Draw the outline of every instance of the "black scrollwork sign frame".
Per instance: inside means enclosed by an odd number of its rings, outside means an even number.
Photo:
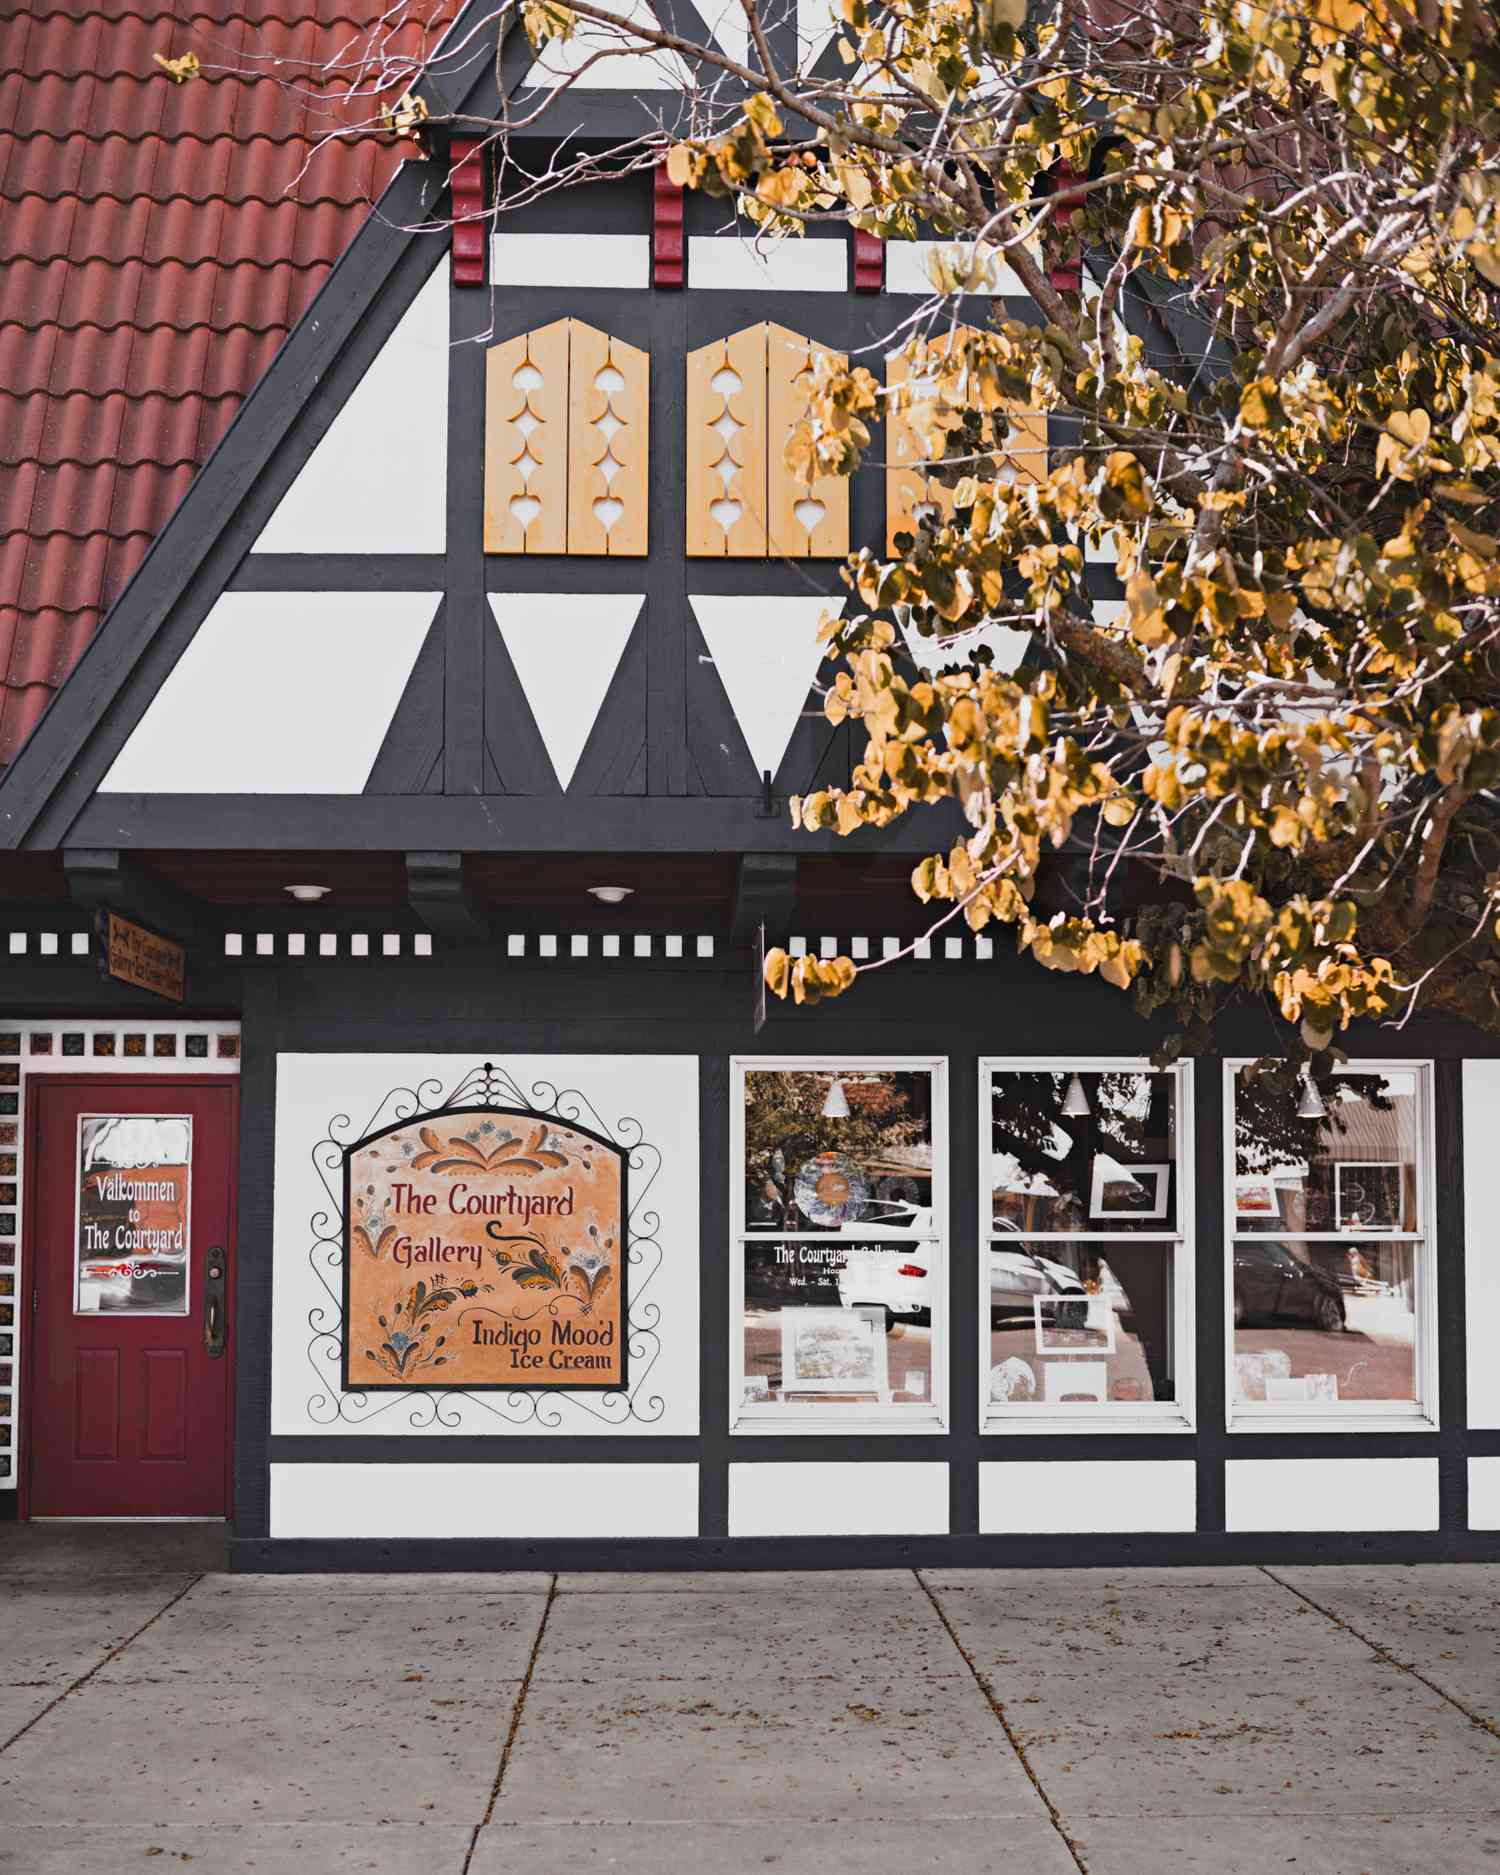
[[[449,1086],[436,1076],[387,1090],[358,1130],[349,1114],[334,1114],[311,1156],[330,1207],[313,1213],[309,1263],[328,1299],[308,1311],[308,1361],[319,1384],[307,1400],[308,1419],[319,1425],[367,1426],[405,1405],[411,1430],[461,1430],[464,1401],[518,1429],[560,1430],[569,1405],[606,1427],[650,1426],[663,1416],[667,1402],[648,1385],[661,1354],[661,1307],[646,1293],[658,1276],[663,1259],[659,1214],[646,1202],[662,1170],[662,1153],[631,1114],[607,1121],[584,1091],[539,1079],[524,1090],[507,1071],[486,1060]],[[514,1112],[582,1134],[619,1156],[621,1180],[620,1314],[625,1378],[602,1385],[568,1381],[546,1385],[439,1383],[372,1384],[345,1374],[344,1325],[347,1318],[347,1170],[352,1152],[430,1114],[447,1120],[467,1112]]]

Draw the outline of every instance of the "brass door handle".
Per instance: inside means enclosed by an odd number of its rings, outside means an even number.
[[[209,1252],[205,1267],[204,1285],[205,1299],[204,1326],[204,1350],[210,1358],[221,1358],[225,1351],[225,1269],[222,1249],[216,1247]]]

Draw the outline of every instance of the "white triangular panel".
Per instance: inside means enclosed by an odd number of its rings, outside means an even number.
[[[757,773],[778,771],[826,648],[817,638],[820,617],[839,608],[839,598],[691,595],[690,602],[753,758]]]
[[[903,640],[914,663],[935,675],[970,664],[980,646],[988,646],[993,656],[992,670],[1009,676],[1020,663],[1031,640],[1029,632],[987,621],[947,636],[925,636],[910,622],[902,627]]]
[[[490,594],[490,606],[561,787],[566,792],[644,602],[643,594],[554,593]]]
[[[750,59],[749,25],[741,0],[700,0],[700,11],[709,31],[722,51],[742,66],[749,67]],[[704,72],[706,82],[712,82],[714,75],[711,67]]]
[[[449,288],[447,266],[440,263],[380,350],[285,495],[255,544],[255,551],[286,553],[443,553],[446,539]]]
[[[812,69],[839,29],[841,17],[835,10],[832,0],[796,0],[796,24],[798,43],[798,70],[804,73]]]
[[[522,88],[547,89],[568,81],[571,89],[644,90],[686,90],[691,87],[687,67],[675,52],[639,43],[625,29],[579,18],[570,38],[550,41],[528,71]],[[630,0],[618,9],[620,19],[660,31],[661,22],[646,0]]]
[[[433,592],[232,592],[222,594],[147,707],[101,784],[101,793],[356,794],[362,792],[442,596]]]

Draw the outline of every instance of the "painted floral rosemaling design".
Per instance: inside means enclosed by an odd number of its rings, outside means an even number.
[[[351,1226],[351,1235],[355,1245],[372,1258],[377,1259],[383,1256],[390,1247],[398,1234],[397,1225],[386,1222],[386,1212],[389,1201],[389,1193],[376,1193],[374,1186],[367,1186],[365,1192],[353,1201],[357,1219]]]
[[[456,1302],[492,1292],[494,1285],[469,1278],[459,1282],[437,1284],[431,1288],[421,1279],[399,1299],[389,1318],[382,1313],[377,1320],[386,1337],[379,1349],[366,1348],[365,1356],[395,1378],[404,1380],[422,1369],[445,1364],[450,1357],[440,1352],[448,1338],[441,1334],[429,1342],[433,1319]]]
[[[602,1236],[597,1226],[591,1222],[587,1227],[591,1244],[575,1250],[564,1249],[567,1255],[569,1280],[580,1293],[583,1314],[590,1314],[595,1303],[607,1290],[614,1279],[611,1257],[615,1239],[613,1235]]]
[[[485,1228],[499,1245],[524,1244],[528,1247],[520,1252],[500,1247],[491,1251],[498,1269],[524,1290],[557,1292],[560,1299],[577,1300],[582,1314],[587,1316],[615,1278],[609,1257],[615,1242],[614,1235],[602,1236],[594,1223],[587,1226],[591,1244],[575,1250],[564,1244],[560,1247],[562,1260],[532,1233],[505,1233],[499,1221],[491,1221]]]
[[[500,1220],[491,1220],[486,1226],[487,1233],[499,1244],[524,1244],[528,1247],[520,1253],[501,1247],[491,1251],[498,1269],[511,1278],[523,1289],[563,1289],[566,1274],[554,1255],[542,1241],[532,1233],[506,1233]]]
[[[550,1169],[563,1169],[571,1162],[568,1152],[559,1149],[562,1144],[543,1122],[538,1126],[522,1150],[520,1136],[505,1131],[491,1144],[486,1143],[486,1132],[494,1133],[493,1122],[441,1141],[433,1127],[424,1126],[417,1129],[425,1150],[416,1153],[411,1160],[412,1170],[428,1170],[452,1174],[480,1169],[526,1176]]]

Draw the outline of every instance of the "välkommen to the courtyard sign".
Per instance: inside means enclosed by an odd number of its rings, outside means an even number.
[[[627,1383],[626,1242],[626,1154],[620,1146],[586,1129],[529,1110],[473,1106],[423,1114],[352,1144],[344,1153],[344,1267],[343,1382],[346,1389],[614,1389]]]

